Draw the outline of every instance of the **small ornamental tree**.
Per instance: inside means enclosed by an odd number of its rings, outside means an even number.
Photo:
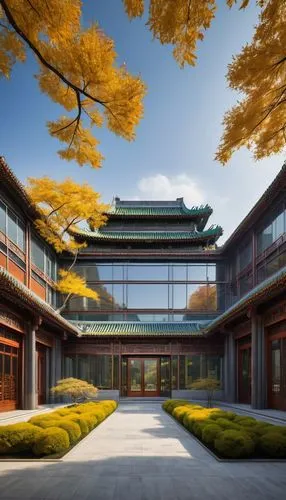
[[[206,391],[207,395],[207,397],[208,407],[212,407],[212,404],[214,395],[214,391],[220,389],[221,385],[220,381],[214,378],[210,377],[206,378],[201,378],[197,380],[191,384],[191,389],[200,390]]]
[[[93,385],[85,381],[80,379],[71,378],[61,379],[61,380],[57,381],[57,385],[51,388],[51,393],[57,396],[63,396],[70,397],[73,403],[79,400],[86,399],[92,397],[97,397],[98,389]]]

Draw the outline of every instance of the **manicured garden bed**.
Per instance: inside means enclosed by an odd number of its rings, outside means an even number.
[[[226,459],[286,459],[286,426],[277,426],[263,421],[259,421],[252,417],[239,415],[230,411],[226,411],[216,408],[208,408],[182,400],[167,400],[162,405],[165,411],[171,415],[201,442],[217,456]]]
[[[46,414],[46,413],[34,416],[27,422],[0,426],[0,458],[33,458],[60,458],[65,454],[82,439],[86,436],[105,419],[117,408],[117,402],[110,400],[106,401],[90,402],[68,406]]]

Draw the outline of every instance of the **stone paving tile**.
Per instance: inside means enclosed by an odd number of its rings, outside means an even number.
[[[58,463],[46,462],[0,462],[0,499],[71,500],[219,500],[284,500],[286,488],[286,463],[238,463],[218,462],[188,433],[164,412],[159,404],[120,404],[118,410],[107,419]]]

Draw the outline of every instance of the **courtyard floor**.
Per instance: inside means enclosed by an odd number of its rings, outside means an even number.
[[[286,480],[286,463],[249,462],[233,463],[217,461],[178,424],[163,411],[160,403],[121,403],[117,411],[113,414],[64,457],[61,462],[0,462],[0,499],[17,499],[118,500],[219,500],[285,500]]]

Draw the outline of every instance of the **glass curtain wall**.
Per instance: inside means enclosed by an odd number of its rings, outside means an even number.
[[[223,357],[216,355],[197,354],[195,355],[185,355],[179,356],[179,389],[191,389],[193,382],[201,378],[214,378],[222,383],[222,365]]]
[[[85,380],[100,389],[118,389],[119,383],[119,357],[110,355],[73,355],[73,356],[64,356],[64,371],[65,377],[72,377]]]
[[[99,297],[97,301],[76,297],[69,302],[68,317],[72,319],[108,320],[155,321],[173,321],[189,320],[188,313],[213,313],[224,310],[225,290],[224,271],[222,265],[210,264],[179,264],[175,263],[165,264],[129,264],[94,264],[78,265],[73,269],[86,279],[88,286],[97,292]]]

